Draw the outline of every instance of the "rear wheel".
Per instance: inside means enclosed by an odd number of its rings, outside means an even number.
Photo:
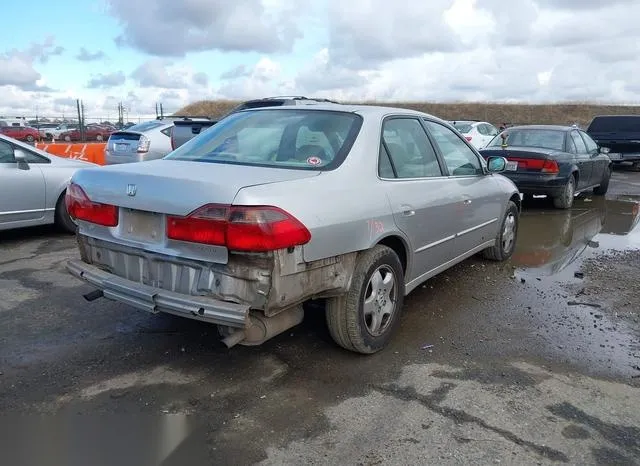
[[[553,202],[555,207],[559,209],[569,209],[572,207],[575,195],[576,179],[574,174],[572,174],[565,185],[561,194],[553,198]]]
[[[361,253],[357,261],[350,288],[347,293],[341,296],[328,299],[326,306],[326,319],[331,336],[337,344],[348,350],[364,354],[371,354],[382,350],[388,343],[398,323],[405,293],[403,270],[397,254],[389,247],[378,245],[373,248]]]
[[[71,141],[71,137],[69,136],[65,136],[64,139],[66,142],[70,142]]]
[[[96,138],[96,140],[101,142],[102,140],[103,142],[103,136],[101,135],[97,135]]]
[[[612,169],[611,167],[607,167],[604,174],[603,173],[603,178],[599,186],[595,188],[594,189],[593,191],[595,195],[604,195],[607,193],[611,176],[612,176]]]
[[[34,136],[32,135],[27,135],[26,137],[26,141],[29,143],[33,143],[35,140]]]
[[[66,191],[61,194],[61,195],[57,202],[56,206],[55,215],[55,223],[57,227],[61,229],[70,233],[75,233],[76,229],[76,224],[70,216],[67,210],[65,201],[65,197]]]
[[[503,261],[510,258],[514,251],[517,238],[519,214],[517,205],[510,200],[500,229],[496,238],[495,245],[487,249],[483,252],[485,258],[497,261]]]

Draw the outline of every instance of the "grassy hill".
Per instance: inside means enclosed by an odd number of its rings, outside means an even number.
[[[530,105],[520,104],[474,103],[387,102],[383,103],[375,102],[359,102],[366,105],[382,105],[413,109],[425,112],[447,120],[460,119],[469,119],[487,121],[498,125],[503,122],[511,124],[569,124],[578,123],[585,128],[595,115],[608,114],[640,114],[640,106],[621,106],[584,103],[542,104]],[[239,103],[235,101],[199,101],[186,106],[175,113],[181,115],[219,117]]]

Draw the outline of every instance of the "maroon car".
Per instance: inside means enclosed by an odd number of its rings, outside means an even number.
[[[85,129],[85,141],[106,141],[114,130],[113,128],[103,126],[95,125],[88,125]],[[75,141],[79,141],[82,139],[80,129],[69,131],[62,133],[58,138],[67,142]]]
[[[31,143],[35,141],[40,139],[40,134],[38,130],[34,128],[30,127],[22,126],[2,126],[0,129],[0,134],[13,138],[17,140],[24,141]]]

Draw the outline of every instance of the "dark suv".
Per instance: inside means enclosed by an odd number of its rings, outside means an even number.
[[[306,105],[315,105],[325,103],[330,103],[337,104],[339,103],[328,99],[318,98],[310,98],[302,96],[277,96],[251,100],[241,103],[226,114],[222,118],[242,110],[255,108]],[[174,122],[171,140],[172,149],[175,149],[202,132],[202,130],[214,125],[218,120],[196,121],[187,119]]]
[[[640,169],[640,115],[605,115],[601,116],[596,116],[589,125],[586,132],[595,140],[598,145],[609,150],[607,154],[614,163],[628,162],[632,162],[635,169]]]

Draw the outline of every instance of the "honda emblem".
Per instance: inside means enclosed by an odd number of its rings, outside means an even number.
[[[130,196],[135,196],[137,191],[137,186],[134,184],[128,184],[126,190],[127,195]]]

